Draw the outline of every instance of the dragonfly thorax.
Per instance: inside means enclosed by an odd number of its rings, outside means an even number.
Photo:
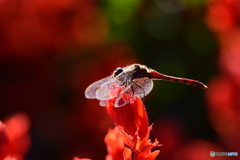
[[[134,68],[132,72],[132,76],[131,79],[133,80],[134,79],[146,77],[148,77],[148,73],[147,69],[143,66],[138,65],[140,64],[136,64],[135,63]]]

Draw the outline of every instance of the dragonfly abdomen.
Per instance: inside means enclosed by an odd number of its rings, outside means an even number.
[[[207,86],[203,84],[203,83],[196,80],[189,79],[176,77],[166,75],[159,73],[155,71],[151,71],[150,76],[151,74],[151,78],[155,79],[159,79],[169,81],[181,83],[197,87],[204,89],[208,88],[207,87]]]

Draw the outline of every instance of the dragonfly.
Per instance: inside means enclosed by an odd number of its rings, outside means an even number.
[[[144,65],[138,64],[133,64],[122,68],[118,67],[111,75],[107,77],[97,81],[88,86],[85,92],[85,97],[89,99],[96,99],[100,100],[100,106],[105,106],[107,102],[111,99],[116,98],[114,105],[114,107],[120,107],[132,102],[131,101],[130,98],[122,98],[126,95],[132,97],[137,96],[142,98],[149,94],[153,88],[153,80],[163,80],[182,83],[185,84],[204,89],[208,88],[206,85],[199,81],[191,79],[176,77],[171,76],[160,73]],[[119,89],[121,90],[118,92],[113,92],[111,91]]]

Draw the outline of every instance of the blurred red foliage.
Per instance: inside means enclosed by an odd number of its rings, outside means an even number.
[[[6,125],[0,121],[0,158],[1,160],[5,158],[6,154],[6,149],[9,142],[9,137],[7,131]]]
[[[107,38],[109,31],[109,22],[106,15],[99,6],[99,1],[93,0],[52,0],[54,1],[40,0],[25,1],[15,0],[11,1],[3,0],[0,3],[0,86],[1,90],[0,95],[1,106],[0,111],[2,117],[19,110],[27,113],[31,119],[33,129],[32,136],[36,146],[32,145],[30,157],[35,153],[38,159],[45,159],[49,157],[48,152],[51,148],[53,157],[60,155],[66,159],[75,154],[98,150],[105,151],[106,149],[102,147],[97,147],[93,148],[91,142],[95,142],[96,146],[103,145],[102,141],[108,127],[113,124],[106,112],[96,105],[95,101],[87,101],[84,97],[82,93],[89,82],[105,76],[111,73],[111,71],[119,65],[122,66],[131,63],[136,62],[136,57],[134,52],[128,44],[123,41],[106,43],[105,39]],[[99,119],[98,123],[91,117],[95,117]],[[67,148],[63,151],[64,146],[71,146]],[[42,145],[47,146],[39,150]]]
[[[219,67],[219,74],[212,78],[209,84],[209,88],[206,95],[208,101],[209,111],[210,120],[213,127],[217,133],[220,139],[222,144],[230,151],[236,151],[240,154],[240,109],[239,111],[240,101],[239,97],[240,95],[240,29],[240,0],[211,0],[208,4],[208,11],[206,17],[207,22],[209,26],[217,35],[220,46],[220,53],[218,61]]]
[[[109,32],[109,22],[104,12],[100,8],[97,0],[34,0],[30,1],[12,0],[0,0],[0,41],[1,109],[0,113],[4,116],[16,110],[22,110],[27,111],[33,124],[34,140],[37,145],[44,145],[45,150],[51,149],[54,155],[66,155],[65,159],[69,159],[74,154],[104,150],[101,144],[107,127],[113,125],[106,111],[98,106],[98,102],[86,100],[82,93],[88,83],[108,75],[117,67],[137,62],[135,53],[128,44],[122,41],[105,43]],[[219,74],[212,79],[206,94],[209,106],[209,115],[213,126],[226,150],[239,152],[240,136],[239,118],[240,72],[240,4],[239,0],[210,0],[207,6],[206,20],[210,28],[215,31],[220,44],[219,69]],[[170,119],[154,125],[154,134],[164,145],[160,155],[167,159],[178,159],[182,157],[193,160],[199,157],[199,152],[205,155],[211,150],[224,151],[216,145],[202,140],[188,140],[183,134],[184,129]],[[142,105],[134,105],[127,108],[111,108],[113,113],[117,112],[126,114],[128,119],[124,120],[122,116],[112,116],[116,123],[124,128],[127,132],[118,127],[108,133],[105,139],[109,155],[116,155],[126,147],[122,144],[125,138],[116,131],[120,130],[126,139],[138,138],[143,139],[149,136],[148,120],[144,107],[134,110],[130,107],[138,107]],[[29,147],[30,143],[28,132],[30,122],[26,116],[21,114],[8,119],[0,124],[0,155],[11,154],[4,159],[23,159]],[[124,149],[125,156],[131,158],[132,150]],[[50,157],[44,152],[37,152],[37,156]],[[132,115],[145,115],[140,118]],[[33,151],[39,151],[36,145]],[[137,130],[139,137],[135,135]],[[195,156],[190,154],[192,150]],[[140,100],[135,101],[140,104]],[[135,120],[130,122],[130,118]]]
[[[30,137],[28,133],[28,132],[30,125],[30,121],[28,117],[24,114],[20,113],[12,115],[5,120],[4,123],[0,122],[0,159],[3,160],[24,160],[25,155],[27,152],[30,146]]]
[[[154,125],[155,126],[152,132],[152,137],[157,137],[159,141],[160,141],[164,144],[161,148],[161,154],[159,154],[158,158],[159,160],[163,159],[170,160],[199,160],[203,159],[206,160],[210,160],[214,157],[209,156],[211,151],[220,152],[226,152],[225,148],[220,145],[203,139],[191,138],[184,132],[186,131],[185,126],[184,126],[178,121],[173,118],[168,117],[166,118],[165,118],[155,122]],[[215,156],[214,159],[221,160],[228,160],[229,158],[227,157]]]
[[[105,15],[98,8],[95,0],[65,0],[55,1],[40,0],[24,1],[14,0],[12,1],[4,0],[0,2],[0,35],[1,33],[0,42],[0,57],[8,57],[11,55],[29,57],[38,57],[39,55],[43,55],[61,52],[74,45],[79,45],[82,47],[90,47],[101,44],[106,37],[108,32],[108,22]]]
[[[230,158],[226,157],[220,156],[211,157],[209,153],[212,151],[219,152],[223,152],[224,150],[218,146],[210,142],[200,139],[193,139],[195,140],[187,141],[187,143],[183,144],[181,148],[173,154],[172,160],[203,160],[201,159],[208,160],[212,160],[213,158],[217,160],[226,160]]]

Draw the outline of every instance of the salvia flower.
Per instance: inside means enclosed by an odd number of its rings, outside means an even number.
[[[106,158],[106,160],[143,160],[154,160],[160,152],[161,151],[157,150],[153,152],[150,150],[155,147],[160,146],[158,141],[153,142],[153,143],[148,139],[148,135],[142,141],[139,137],[137,132],[136,131],[136,135],[132,137],[132,136],[125,132],[125,131],[122,127],[118,126],[116,126],[114,130],[109,130],[109,131],[105,138],[105,142],[106,142],[108,150],[108,154]],[[112,141],[111,138],[113,137],[117,137],[116,141]],[[120,147],[122,143],[123,141],[125,145],[120,148]],[[151,129],[151,127],[149,127],[149,132]]]
[[[115,129],[110,129],[107,134],[105,138],[105,142],[107,146],[108,155],[106,156],[106,160],[153,160],[156,158],[160,151],[158,150],[151,152],[154,147],[160,146],[158,141],[151,142],[149,139],[149,135],[152,128],[149,124],[147,113],[144,105],[142,101],[137,94],[127,93],[121,94],[123,88],[122,86],[114,85],[109,93],[111,95],[109,100],[101,100],[100,104],[106,107],[107,111],[115,122],[116,126]],[[122,107],[115,107],[120,106]]]
[[[140,139],[144,139],[148,132],[148,125],[149,127],[148,117],[143,103],[141,99],[137,96],[133,97],[134,96],[125,95],[121,95],[127,100],[131,101],[131,103],[125,103],[127,104],[121,107],[116,107],[114,106],[116,98],[110,99],[106,104],[106,108],[108,112],[117,125],[123,127],[124,129],[129,135],[134,136],[135,136],[137,130],[140,138]],[[128,96],[127,98],[125,97]]]
[[[122,94],[123,99],[130,101],[125,105],[121,107],[115,107],[115,102],[117,98],[110,99],[106,104],[107,110],[112,118],[115,122],[117,126],[114,130],[116,132],[109,131],[105,139],[107,146],[108,150],[116,150],[121,151],[121,149],[115,147],[117,143],[122,143],[122,139],[125,145],[122,149],[122,159],[135,160],[145,159],[150,160],[154,160],[160,151],[158,150],[151,152],[151,149],[155,147],[160,146],[158,140],[152,143],[149,139],[149,134],[152,128],[152,126],[149,127],[148,117],[143,103],[141,99],[137,95],[131,96]],[[115,160],[116,154],[112,154],[115,152],[109,152],[108,156],[113,158],[109,160]],[[118,137],[117,141],[114,142],[109,140],[108,141],[109,137]]]

